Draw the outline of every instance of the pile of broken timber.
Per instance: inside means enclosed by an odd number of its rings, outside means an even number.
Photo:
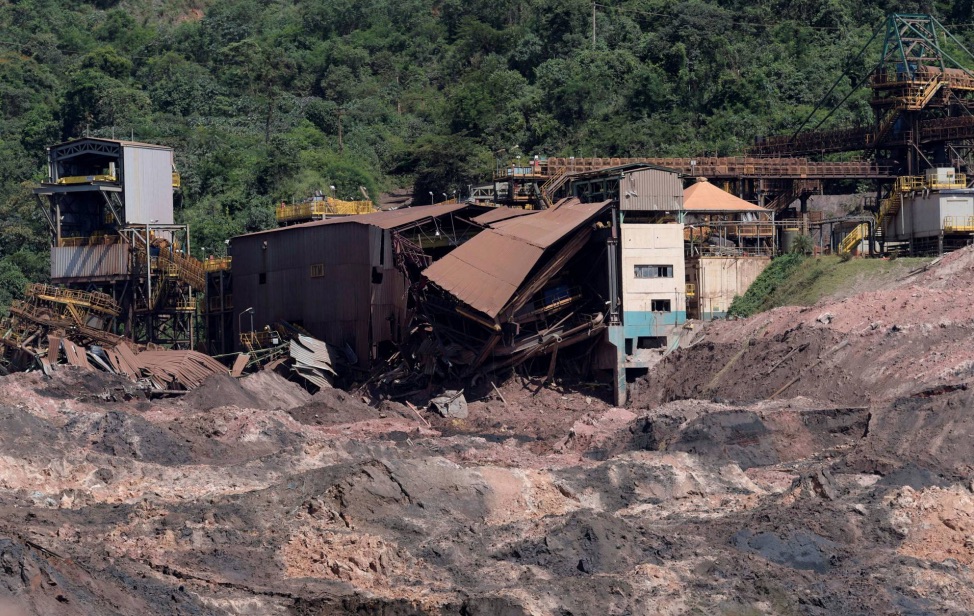
[[[134,380],[146,378],[155,390],[164,391],[177,391],[193,389],[201,385],[211,375],[229,372],[225,366],[210,356],[195,351],[185,350],[147,350],[137,354],[124,342],[111,349],[106,349],[104,354],[108,357],[110,366],[116,373],[125,375]]]

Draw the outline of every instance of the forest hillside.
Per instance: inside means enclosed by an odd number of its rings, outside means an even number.
[[[273,204],[336,185],[339,198],[356,199],[362,185],[373,195],[395,187],[415,187],[416,194],[465,192],[469,184],[484,180],[497,162],[522,154],[597,156],[737,154],[757,136],[795,129],[827,93],[826,107],[844,100],[876,61],[881,34],[866,54],[858,54],[889,12],[932,12],[962,41],[973,41],[972,0],[932,3],[836,0],[760,1],[582,0],[93,0],[16,0],[0,2],[0,111],[0,304],[6,304],[27,279],[43,280],[47,269],[46,231],[29,189],[44,176],[45,145],[87,134],[161,143],[174,147],[184,186],[177,219],[191,225],[196,247],[222,246],[224,237],[273,225]],[[854,93],[825,126],[869,122],[867,95]]]

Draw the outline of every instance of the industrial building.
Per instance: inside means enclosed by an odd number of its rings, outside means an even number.
[[[48,147],[48,177],[34,192],[51,230],[51,282],[73,289],[107,294],[118,307],[119,317],[114,323],[115,332],[139,343],[152,343],[181,348],[193,348],[197,293],[203,291],[205,278],[203,264],[189,257],[190,238],[187,226],[174,224],[173,194],[179,187],[179,176],[175,173],[172,148],[152,144],[87,137]]]
[[[684,213],[686,249],[687,317],[693,319],[708,320],[724,317],[735,297],[742,295],[778,252],[779,236],[789,233],[788,228],[775,224],[773,211],[747,202],[722,190],[703,178],[697,178],[684,192]]]
[[[239,236],[232,239],[228,250],[232,259],[233,301],[237,317],[231,325],[241,341],[261,347],[264,329],[284,320],[341,349],[347,349],[357,367],[367,370],[375,359],[388,354],[393,345],[401,341],[407,324],[407,282],[403,267],[424,268],[434,258],[453,249],[475,233],[476,226],[466,220],[485,210],[465,203],[451,203],[328,219]]]

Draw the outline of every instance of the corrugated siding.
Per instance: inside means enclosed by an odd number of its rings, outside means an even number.
[[[146,224],[153,220],[161,224],[173,224],[172,161],[172,150],[147,148],[126,145],[123,149],[123,174],[126,224]]]
[[[277,233],[236,237],[232,243],[234,298],[235,311],[239,313],[249,307],[254,307],[254,327],[259,329],[278,320],[299,321],[314,336],[340,348],[346,343],[353,347],[363,367],[369,358],[369,328],[371,285],[370,227],[357,224],[337,224],[307,227],[297,227]],[[310,277],[311,264],[324,264],[324,276]],[[249,328],[249,316],[244,316],[242,322],[244,329]],[[266,273],[266,284],[260,285],[259,279],[261,273]]]
[[[405,277],[394,267],[391,245],[391,231],[372,227],[370,235],[373,265],[382,275],[382,283],[370,285],[371,298],[372,338],[375,345],[388,340],[396,340],[405,324],[405,314],[407,286]]]
[[[672,172],[654,169],[648,169],[633,172],[626,175],[620,184],[620,209],[626,211],[671,211],[683,209],[683,186],[678,174]],[[630,196],[626,197],[627,192]]]
[[[78,278],[100,278],[124,276],[128,274],[129,253],[126,244],[115,244],[75,247],[51,247],[51,279]]]

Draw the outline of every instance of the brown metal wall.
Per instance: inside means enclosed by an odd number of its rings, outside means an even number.
[[[389,232],[366,225],[349,223],[294,228],[285,231],[234,238],[231,246],[235,320],[248,307],[254,307],[254,325],[257,330],[277,320],[300,321],[311,334],[337,346],[350,345],[358,356],[360,365],[366,366],[370,357],[370,320],[373,329],[372,344],[389,337],[391,328],[387,317],[393,313],[400,322],[404,308],[404,287],[401,274],[394,269],[388,237],[383,243],[382,235]],[[324,276],[311,278],[311,264],[324,264]],[[373,265],[383,273],[381,284],[372,284]],[[249,329],[250,317],[244,314],[241,323],[245,331]],[[259,284],[260,272],[266,273],[266,284]],[[380,260],[380,246],[385,253]]]
[[[55,281],[68,281],[79,278],[88,279],[104,279],[124,277],[129,273],[129,254],[127,244],[120,244],[71,247],[51,247],[51,278]]]
[[[672,172],[654,169],[648,169],[628,173],[620,184],[620,209],[634,211],[672,211],[682,209],[683,199],[683,189],[682,182],[677,174]],[[626,197],[627,191],[632,196]]]

